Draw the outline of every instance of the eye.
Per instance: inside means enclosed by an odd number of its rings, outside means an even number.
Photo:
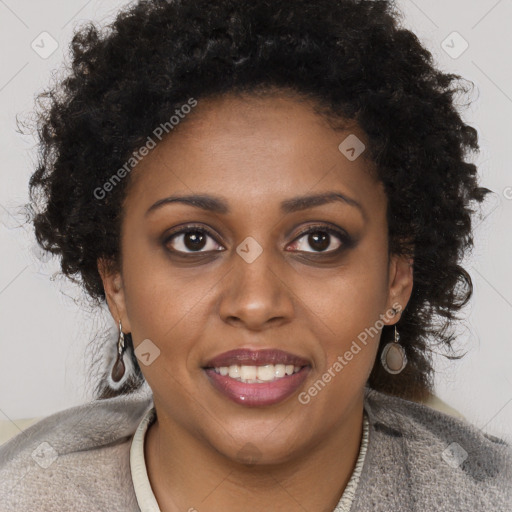
[[[351,238],[343,231],[324,225],[318,225],[316,226],[311,226],[299,234],[291,246],[293,250],[297,250],[302,252],[325,253],[335,253],[340,252],[343,248],[351,246]],[[215,241],[216,237],[207,229],[203,227],[189,226],[177,231],[166,237],[163,243],[166,248],[172,252],[184,254],[203,253],[222,250],[222,246]],[[314,250],[310,251],[305,250],[305,244],[309,244]],[[332,246],[334,236],[338,241],[334,248]],[[301,242],[302,238],[306,240]]]
[[[292,245],[293,249],[305,252],[330,253],[341,252],[337,250],[344,245],[349,246],[350,244],[350,237],[345,233],[336,229],[323,225],[311,226],[306,230],[302,232]],[[335,236],[338,240],[338,244],[333,249],[331,246],[333,241],[331,237]],[[306,244],[316,250],[313,251],[306,251],[305,248]],[[302,238],[306,240],[301,242]],[[326,251],[330,247],[332,248]]]
[[[188,254],[215,251],[220,249],[216,248],[217,242],[208,244],[208,238],[215,240],[215,238],[207,228],[191,226],[187,226],[186,228],[176,232],[166,238],[163,244],[167,247],[172,246],[171,252]]]

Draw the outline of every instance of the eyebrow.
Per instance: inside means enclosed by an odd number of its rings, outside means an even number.
[[[355,208],[359,210],[365,220],[367,218],[365,210],[359,202],[339,192],[327,192],[317,194],[300,196],[282,201],[280,205],[280,210],[282,214],[287,214],[330,203],[339,202]],[[204,194],[195,194],[191,195],[179,195],[171,196],[161,199],[156,202],[146,211],[145,216],[166,205],[174,203],[180,203],[185,204],[211,212],[224,215],[230,213],[231,211],[227,201],[221,197]]]

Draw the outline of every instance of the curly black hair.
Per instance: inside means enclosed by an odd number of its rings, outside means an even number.
[[[455,101],[458,94],[468,92],[467,82],[457,75],[443,73],[434,66],[432,56],[413,33],[400,25],[400,14],[389,0],[142,0],[120,12],[113,23],[100,29],[91,21],[76,31],[71,44],[71,64],[64,77],[38,96],[37,129],[39,140],[39,161],[30,181],[30,208],[37,241],[43,249],[59,256],[63,274],[78,284],[99,305],[105,305],[105,293],[96,263],[100,257],[113,261],[113,268],[121,268],[120,233],[124,202],[132,176],[125,177],[101,200],[94,193],[145,143],[156,128],[165,122],[192,97],[198,100],[229,94],[270,94],[278,90],[313,101],[326,120],[355,121],[368,137],[367,158],[374,163],[379,180],[384,184],[388,199],[389,252],[414,257],[413,292],[398,324],[409,363],[399,375],[390,375],[376,362],[367,385],[386,393],[421,401],[433,393],[432,347],[437,345],[453,350],[455,314],[467,303],[473,292],[471,278],[459,263],[472,247],[472,201],[481,202],[490,190],[478,186],[476,166],[467,159],[478,150],[477,130],[463,122]],[[96,389],[97,399],[130,392],[144,383],[129,334],[126,339],[137,373],[121,390],[113,391],[101,380]],[[392,328],[384,325],[377,360],[393,333]]]

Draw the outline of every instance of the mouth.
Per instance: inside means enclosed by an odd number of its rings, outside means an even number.
[[[311,368],[310,362],[299,356],[275,349],[269,349],[254,351],[246,349],[240,349],[226,352],[210,360],[203,368],[210,382],[216,390],[229,399],[239,404],[249,406],[265,406],[275,404],[283,401],[295,392],[302,384],[306,378]]]

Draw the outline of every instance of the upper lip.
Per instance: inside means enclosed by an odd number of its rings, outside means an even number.
[[[301,367],[310,365],[309,361],[297,355],[277,349],[262,349],[258,350],[244,349],[235,349],[223,353],[216,356],[207,362],[204,368],[215,368],[236,365],[261,366],[269,364],[279,364],[299,366]]]

